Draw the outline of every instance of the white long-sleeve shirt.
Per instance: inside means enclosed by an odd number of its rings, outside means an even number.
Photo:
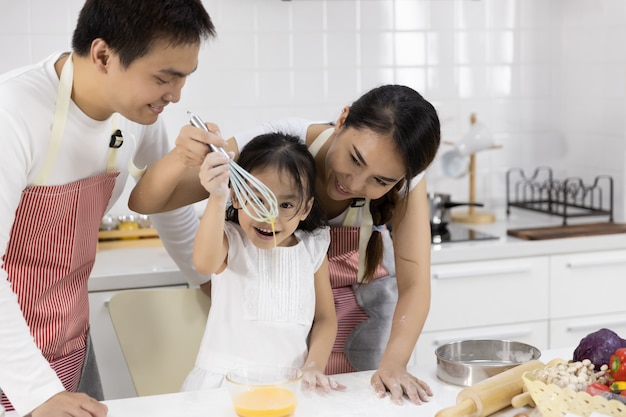
[[[33,185],[47,155],[59,82],[54,66],[61,53],[55,53],[40,63],[15,70],[0,76],[0,183],[0,259],[5,254],[16,211],[23,190]],[[108,208],[112,206],[122,193],[129,175],[128,164],[131,159],[139,169],[157,160],[168,152],[169,146],[165,129],[161,120],[149,126],[139,125],[116,114],[106,121],[97,121],[88,117],[72,102],[70,106],[61,146],[54,167],[44,185],[60,185],[101,174],[106,171],[110,138],[114,127],[122,131],[124,142],[117,152],[116,171],[120,171]],[[10,400],[20,415],[28,413],[55,394],[65,389],[33,341],[14,294],[9,284],[6,271],[2,268],[0,272],[0,388],[11,393]],[[190,206],[151,217],[168,252],[193,285],[209,279],[195,272],[192,265],[192,244],[198,221],[194,208]]]

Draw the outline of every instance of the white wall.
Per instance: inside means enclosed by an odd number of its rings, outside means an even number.
[[[290,0],[203,0],[217,27],[218,38],[202,48],[199,70],[189,78],[180,103],[168,106],[163,116],[173,137],[186,121],[185,111],[189,109],[220,125],[226,136],[267,119],[294,116],[331,120],[363,92],[382,83],[404,83],[418,90],[437,107],[441,118],[443,140],[456,142],[469,128],[469,116],[473,112],[490,128],[503,148],[478,153],[477,199],[493,207],[505,204],[505,172],[513,166],[529,170],[542,165],[553,166],[556,177],[581,176],[587,181],[601,173],[615,175],[618,217],[624,218],[623,200],[625,147],[624,46],[626,13],[624,0]],[[0,71],[39,60],[52,51],[69,48],[71,32],[82,0],[0,0],[0,51],[4,58],[0,63]],[[454,200],[467,199],[467,178],[452,179],[442,176],[438,160],[427,172],[430,190],[451,193]],[[118,205],[116,211],[124,211],[126,207]],[[443,144],[441,152],[451,148]]]
[[[566,146],[559,162],[572,175],[590,178],[599,173],[611,175],[615,178],[615,208],[619,221],[625,221],[626,213],[625,203],[626,121],[626,48],[623,41],[626,37],[626,2],[618,0],[569,0],[560,2],[559,15],[560,28],[556,41],[558,46],[556,64],[554,70],[557,82],[555,86],[554,114],[555,129],[566,139]]]

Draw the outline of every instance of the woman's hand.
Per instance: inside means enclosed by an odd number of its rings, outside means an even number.
[[[229,181],[230,175],[229,158],[224,155],[220,152],[212,152],[207,154],[200,168],[199,174],[199,178],[202,185],[210,194],[211,196],[222,197],[228,196],[229,190]]]
[[[307,385],[309,389],[314,390],[318,387],[322,388],[325,392],[329,392],[332,390],[344,391],[346,387],[336,381],[330,376],[324,374],[324,373],[313,366],[308,366],[303,369],[303,382]]]
[[[418,405],[429,401],[429,397],[433,395],[431,390],[427,383],[418,379],[407,371],[405,367],[399,366],[388,366],[382,365],[374,374],[371,379],[371,385],[376,395],[380,398],[384,397],[389,390],[393,402],[399,405],[403,403],[403,395],[407,396],[411,402]]]

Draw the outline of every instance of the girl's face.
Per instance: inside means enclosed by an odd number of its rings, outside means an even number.
[[[312,207],[313,199],[309,200],[306,204],[300,204],[300,200],[295,191],[300,188],[287,173],[280,172],[273,168],[254,170],[251,173],[266,185],[276,196],[279,209],[279,214],[275,222],[276,246],[293,246],[299,242],[293,234],[302,220],[306,219]],[[274,236],[272,232],[271,224],[259,222],[250,218],[233,196],[233,205],[238,211],[238,217],[240,225],[254,245],[262,249],[270,249],[275,246]]]
[[[360,198],[378,199],[388,192],[396,184],[405,177],[406,170],[402,158],[390,136],[384,136],[368,129],[345,128],[344,122],[349,110],[346,108],[339,119],[335,129],[335,136],[326,154],[325,169],[326,192],[330,198],[337,201]]]

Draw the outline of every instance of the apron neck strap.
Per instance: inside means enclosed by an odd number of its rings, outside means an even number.
[[[364,278],[365,262],[367,245],[373,229],[373,221],[370,209],[370,199],[365,199],[364,205],[355,206],[351,205],[348,209],[342,225],[345,227],[354,227],[359,209],[361,213],[361,221],[359,233],[359,254],[358,277],[358,282],[362,282]],[[334,127],[331,127],[321,132],[314,140],[309,147],[309,152],[315,157],[321,148],[326,142],[334,131]]]
[[[34,181],[34,185],[41,185],[45,184],[54,166],[59,151],[71,100],[71,95],[73,80],[73,63],[72,61],[73,55],[71,52],[67,57],[61,72],[58,89],[53,122],[48,150],[43,166]]]
[[[334,127],[329,127],[331,128],[326,129],[319,134],[314,140],[308,148],[310,153],[315,157],[316,157],[318,153],[321,148],[326,142],[330,136],[334,131]]]
[[[59,83],[50,140],[47,153],[42,167],[35,179],[32,185],[39,186],[44,185],[47,181],[55,165],[60,148],[66,123],[70,108],[74,69],[73,64],[73,53],[69,53],[62,68]],[[119,138],[119,142],[111,142],[107,162],[107,172],[111,173],[115,171],[115,166],[117,153],[117,149],[122,145],[123,139],[120,131]],[[135,167],[131,160],[129,163],[129,169],[134,176],[140,176],[143,171]],[[116,135],[119,115],[114,114],[112,118],[113,131],[113,135]]]

